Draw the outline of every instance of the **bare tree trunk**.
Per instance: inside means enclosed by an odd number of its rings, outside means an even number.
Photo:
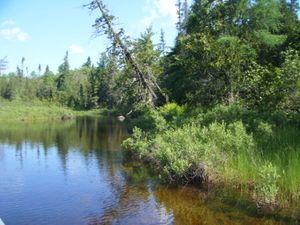
[[[100,11],[102,15],[101,19],[102,19],[101,23],[105,22],[106,28],[105,33],[109,35],[113,40],[113,43],[120,47],[124,55],[126,60],[132,67],[134,69],[135,75],[137,78],[141,87],[145,92],[144,93],[143,100],[148,102],[148,101],[154,104],[155,102],[158,98],[153,88],[157,88],[159,92],[161,92],[163,97],[164,95],[158,85],[155,81],[151,81],[149,76],[149,79],[145,76],[137,63],[127,47],[123,42],[120,36],[120,33],[115,32],[112,22],[112,16],[109,15],[107,10],[105,6],[101,0],[95,0],[90,4],[90,8],[93,9],[98,8]]]

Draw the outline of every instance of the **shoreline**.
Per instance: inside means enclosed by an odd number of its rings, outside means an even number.
[[[107,109],[96,109],[83,111],[79,111],[69,108],[50,103],[36,101],[32,102],[8,101],[4,100],[0,100],[0,122],[30,122],[41,121],[39,122],[46,121],[56,121],[63,120],[61,121],[72,119],[78,116],[87,116],[91,115],[94,116],[101,115],[107,113]]]
[[[191,113],[188,109],[181,106],[171,105],[166,105],[155,111],[146,112],[133,122],[133,135],[123,143],[123,148],[132,154],[135,159],[151,165],[152,169],[167,183],[183,184],[194,183],[204,186],[213,185],[219,186],[224,184],[225,188],[236,188],[242,192],[246,192],[259,209],[270,211],[275,211],[281,208],[299,207],[298,201],[300,197],[300,185],[297,172],[300,158],[299,147],[300,149],[299,135],[298,116],[294,125],[292,121],[272,113],[273,118],[250,111],[240,106],[220,106],[205,112],[197,110]]]

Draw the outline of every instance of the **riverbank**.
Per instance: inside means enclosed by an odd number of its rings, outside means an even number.
[[[287,114],[283,112],[260,112],[249,110],[238,105],[226,106],[218,106],[207,111],[169,104],[157,110],[146,111],[132,121],[134,127],[132,136],[123,143],[124,148],[141,160],[150,164],[157,172],[163,181],[173,183],[193,183],[200,184],[204,188],[211,186],[221,186],[233,188],[241,192],[245,192],[256,203],[258,207],[267,211],[273,211],[285,207],[298,207],[300,198],[300,165],[299,114]]]
[[[59,106],[59,105],[46,102],[36,101],[27,102],[17,101],[9,101],[0,99],[0,121],[25,121],[29,122],[34,121],[42,121],[61,120],[65,120],[73,118],[77,116],[98,115],[105,113],[106,109],[100,110],[101,109],[86,111],[76,111],[72,109],[63,106]]]
[[[245,201],[233,193],[238,202],[233,199],[229,193],[218,193],[211,191],[203,191],[199,188],[188,185],[166,185],[160,184],[152,170],[138,162],[127,161],[125,152],[120,149],[120,144],[128,135],[125,123],[120,123],[113,117],[89,117],[77,117],[76,120],[39,122],[34,123],[18,122],[8,123],[0,126],[0,170],[2,174],[0,181],[0,200],[1,217],[6,224],[42,224],[46,225],[61,224],[148,224],[150,220],[152,224],[175,224],[198,225],[200,220],[202,224],[259,225],[263,224],[274,225],[297,225],[297,221],[284,217],[255,215],[255,204],[250,209]],[[20,179],[23,184],[20,189]],[[12,179],[12,177],[19,177],[19,179]],[[100,204],[103,209],[98,209]]]

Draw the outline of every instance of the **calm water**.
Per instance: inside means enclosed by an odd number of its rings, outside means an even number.
[[[272,225],[283,224],[298,224],[284,217],[270,218],[259,218],[250,213],[247,207],[240,207],[229,201],[212,200],[207,198],[205,194],[195,188],[189,187],[168,187],[155,184],[154,180],[149,177],[146,169],[135,164],[126,163],[125,157],[120,149],[120,144],[127,135],[125,125],[110,119],[88,118],[80,118],[74,121],[32,124],[0,124],[0,216],[7,225],[69,225],[124,224],[200,224],[210,225],[219,224],[234,225],[241,224],[245,225],[260,224]]]

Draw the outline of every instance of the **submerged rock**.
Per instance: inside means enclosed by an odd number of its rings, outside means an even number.
[[[118,120],[122,122],[125,121],[126,118],[123,116],[118,116]]]

